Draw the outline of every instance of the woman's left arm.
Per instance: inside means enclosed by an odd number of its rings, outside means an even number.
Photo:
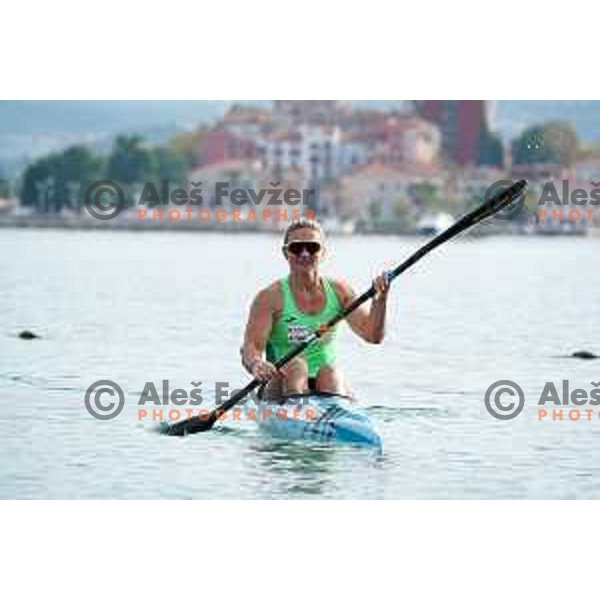
[[[369,310],[363,305],[355,309],[347,318],[347,320],[352,330],[363,339],[370,343],[378,344],[383,341],[385,332],[385,320],[387,304],[387,297],[389,290],[389,282],[385,273],[376,277],[373,282],[376,291]],[[344,282],[336,281],[335,286],[338,296],[343,307],[347,306],[356,298],[356,294],[349,285]]]
[[[375,278],[373,282],[376,292],[371,304],[369,317],[371,326],[371,342],[377,344],[383,341],[385,333],[385,323],[387,304],[387,298],[390,285],[385,272]]]

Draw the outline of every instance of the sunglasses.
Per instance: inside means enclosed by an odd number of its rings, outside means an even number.
[[[319,242],[311,241],[302,242],[298,241],[299,242],[294,242],[288,243],[285,247],[289,252],[295,255],[301,255],[305,249],[310,255],[317,254],[321,249],[321,245]]]

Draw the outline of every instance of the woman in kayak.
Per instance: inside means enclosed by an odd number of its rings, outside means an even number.
[[[252,302],[241,353],[243,366],[256,378],[266,382],[264,397],[271,398],[306,392],[306,389],[347,395],[348,391],[336,363],[335,329],[307,347],[305,351],[277,371],[274,363],[354,300],[356,295],[346,282],[323,278],[318,270],[325,255],[325,238],[320,226],[313,220],[302,220],[291,223],[284,233],[283,254],[289,265],[289,276],[273,283],[259,292]],[[361,305],[347,317],[351,329],[367,342],[377,344],[383,340],[389,282],[384,272],[373,280],[376,292],[369,309]]]

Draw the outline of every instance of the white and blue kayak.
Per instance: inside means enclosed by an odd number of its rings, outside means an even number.
[[[382,449],[382,440],[371,418],[362,410],[356,407],[356,401],[346,396],[320,392],[311,392],[304,394],[289,395],[284,399],[262,400],[258,420],[260,430],[270,435],[291,440],[301,440],[325,444],[337,444],[369,447]]]

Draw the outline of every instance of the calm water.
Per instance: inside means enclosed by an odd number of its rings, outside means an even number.
[[[600,271],[595,263],[600,240],[498,238],[456,241],[441,248],[396,282],[391,293],[387,337],[383,346],[368,346],[344,329],[340,341],[341,363],[354,391],[377,422],[386,443],[381,457],[356,449],[306,447],[275,442],[258,433],[252,423],[228,424],[216,431],[183,439],[158,436],[151,421],[137,421],[137,401],[146,381],[171,380],[172,385],[190,389],[190,381],[201,380],[205,397],[218,380],[239,386],[248,380],[237,359],[248,304],[255,291],[286,272],[277,237],[250,235],[0,230],[0,498],[600,498],[600,418],[590,422],[537,422],[537,400],[546,381],[571,380],[571,386],[591,390],[591,381],[600,381],[600,362],[563,358],[574,350],[587,349],[600,353]],[[388,237],[334,238],[324,272],[344,276],[362,291],[374,273],[409,255],[423,240]],[[88,385],[99,379],[114,379],[126,392],[125,410],[113,421],[96,421],[85,411],[83,397]],[[487,413],[482,399],[488,386],[501,378],[518,381],[527,396],[524,412],[512,421],[497,421]],[[26,327],[40,333],[44,339],[23,342],[14,335]]]

